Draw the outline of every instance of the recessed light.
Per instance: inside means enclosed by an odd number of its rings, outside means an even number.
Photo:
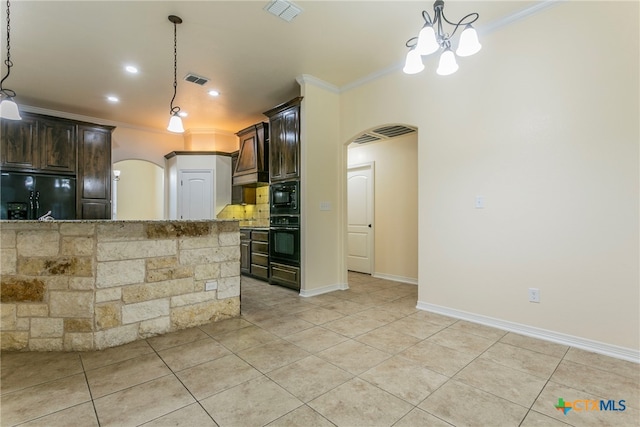
[[[129,73],[133,74],[137,74],[138,72],[138,68],[134,66],[130,65],[126,65],[128,66],[125,66],[125,70]]]
[[[188,113],[184,111],[181,111],[177,114],[181,117],[187,117],[188,115]]]
[[[107,98],[109,102],[115,103],[119,102],[119,98],[115,96],[111,95],[107,96]]]
[[[208,93],[210,96],[216,97],[220,95],[220,92],[216,90],[212,90],[208,91]]]

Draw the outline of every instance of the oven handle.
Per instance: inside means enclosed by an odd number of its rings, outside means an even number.
[[[272,226],[271,225],[270,230],[278,231],[283,230],[281,231],[293,230],[291,231],[300,230],[300,227],[295,227],[277,226]]]

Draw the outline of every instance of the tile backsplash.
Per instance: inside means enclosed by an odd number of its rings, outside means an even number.
[[[240,220],[240,226],[267,227],[269,226],[269,187],[266,186],[256,188],[256,204],[238,205],[228,205],[217,215],[217,219],[235,219]]]

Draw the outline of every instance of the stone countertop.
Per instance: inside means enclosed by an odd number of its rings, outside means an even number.
[[[32,223],[168,223],[172,222],[181,223],[190,223],[213,222],[240,222],[236,219],[212,219],[190,220],[174,220],[170,219],[166,220],[122,220],[100,219],[82,219],[78,220],[52,220],[48,221],[30,220],[0,220],[0,224],[7,223],[23,223],[27,224]],[[243,226],[242,228],[252,228]]]

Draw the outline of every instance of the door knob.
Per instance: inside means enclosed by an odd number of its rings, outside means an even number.
[[[371,228],[372,228],[372,224],[368,224],[368,227]]]

